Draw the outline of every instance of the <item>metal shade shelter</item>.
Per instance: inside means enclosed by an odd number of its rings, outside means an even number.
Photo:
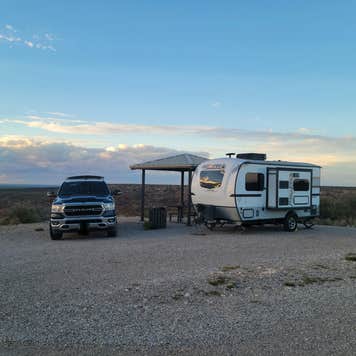
[[[181,206],[184,207],[184,173],[188,171],[188,209],[187,224],[190,225],[191,223],[191,189],[192,173],[200,163],[207,160],[207,158],[201,157],[196,155],[188,154],[181,154],[179,155],[173,156],[133,165],[129,166],[133,170],[142,170],[141,197],[141,221],[145,220],[144,219],[145,195],[145,176],[146,170],[170,171],[181,172],[181,178],[180,201]]]

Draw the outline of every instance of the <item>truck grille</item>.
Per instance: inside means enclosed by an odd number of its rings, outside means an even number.
[[[64,208],[64,212],[66,216],[90,216],[101,215],[103,209],[101,205],[80,205],[76,206],[74,205],[70,205],[72,206],[67,206]]]

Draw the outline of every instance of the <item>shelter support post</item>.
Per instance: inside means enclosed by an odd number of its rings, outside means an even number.
[[[180,221],[182,221],[184,214],[184,181],[184,171],[182,171],[181,174],[181,179],[180,196],[180,203],[181,207],[180,212],[181,216],[179,218]]]
[[[187,225],[190,226],[191,226],[191,190],[192,176],[192,172],[190,169],[188,172],[188,208]]]
[[[141,193],[141,221],[144,221],[144,217],[145,199],[145,169],[143,169],[142,172]]]

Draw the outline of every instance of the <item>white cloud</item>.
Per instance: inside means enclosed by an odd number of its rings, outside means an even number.
[[[215,146],[219,143],[225,147],[233,147],[237,150],[257,149],[271,153],[275,159],[282,159],[286,158],[311,161],[325,165],[335,164],[340,161],[356,162],[356,138],[352,136],[348,137],[332,137],[312,134],[310,130],[304,128],[292,133],[275,132],[271,130],[263,131],[206,126],[180,125],[171,126],[167,125],[152,125],[99,122],[92,122],[55,117],[43,117],[36,115],[30,115],[24,120],[11,120],[11,122],[45,131],[69,135],[88,135],[95,136],[116,135],[121,136],[126,134],[135,135],[142,134],[154,136],[162,135],[176,137],[195,137],[215,139]],[[125,149],[125,145],[119,145],[119,149]]]
[[[211,106],[215,108],[217,108],[221,107],[221,102],[220,101],[216,101],[212,103]]]
[[[346,171],[354,172],[356,165],[356,136],[343,137],[316,135],[313,130],[302,128],[294,132],[284,133],[271,130],[261,131],[219,127],[191,125],[150,125],[104,122],[93,122],[68,118],[62,115],[54,117],[53,112],[51,117],[43,117],[39,115],[30,115],[21,120],[5,118],[0,120],[4,123],[10,122],[37,129],[41,132],[51,132],[59,135],[64,134],[67,139],[75,138],[77,144],[87,145],[87,142],[96,142],[96,146],[107,147],[102,150],[102,159],[106,159],[112,153],[120,153],[145,147],[142,143],[135,146],[128,146],[120,141],[126,141],[129,135],[131,140],[139,135],[145,137],[144,143],[156,142],[162,136],[171,137],[171,141],[177,144],[183,140],[189,145],[190,150],[208,151],[215,156],[223,156],[227,151],[244,152],[248,151],[255,152],[266,152],[270,159],[311,162],[328,168],[327,173],[333,167],[343,165]],[[345,184],[345,174],[341,171],[333,171],[333,181],[329,184]],[[111,137],[117,137],[117,143],[113,144],[106,141],[107,135]],[[349,173],[355,178],[353,183],[348,177],[348,185],[355,184],[356,180],[354,173]],[[104,141],[97,141],[100,137]]]
[[[49,33],[45,33],[44,37],[49,41],[53,41],[55,40],[55,36],[54,35]]]
[[[69,114],[63,114],[59,115],[59,113],[52,113],[50,117],[41,116],[37,115],[27,115],[26,114],[25,119],[32,121],[30,120],[37,122],[54,122],[73,123],[87,123],[87,121],[80,120],[78,119],[74,119],[73,116],[69,116]],[[19,124],[20,123],[26,124],[27,123],[25,121],[21,120],[17,120]],[[30,123],[28,122],[27,122],[28,125]]]
[[[35,46],[34,45],[33,42],[25,40],[24,39],[24,44],[29,47],[31,48]]]
[[[75,145],[65,142],[55,142],[44,139],[31,139],[26,137],[12,136],[4,136],[0,138],[0,155],[2,180],[6,182],[19,181],[23,180],[28,183],[59,183],[67,176],[78,174],[100,174],[105,176],[109,182],[139,182],[139,172],[132,171],[128,168],[131,164],[164,157],[180,153],[182,152],[173,149],[140,144],[133,146],[126,146],[125,151],[118,149],[110,150],[103,148],[92,148]],[[176,177],[171,178],[164,173],[156,178],[156,182],[175,182]],[[192,152],[199,155],[207,155],[207,153],[197,152]]]
[[[74,115],[61,112],[45,112],[45,114],[46,114],[59,117],[66,118],[73,118],[74,116]]]
[[[55,39],[53,35],[47,33],[42,36],[38,35],[31,35],[32,39],[24,38],[16,34],[20,32],[16,30],[12,25],[6,24],[2,30],[0,30],[0,42],[7,43],[11,46],[16,45],[14,44],[22,45],[29,48],[35,48],[45,50],[56,51],[55,47],[51,44]]]
[[[17,32],[13,27],[14,26],[12,26],[8,24],[6,24],[5,26],[5,30],[6,29],[10,31]]]

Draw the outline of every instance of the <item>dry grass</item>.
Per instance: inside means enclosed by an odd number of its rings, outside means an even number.
[[[0,221],[0,225],[9,225],[20,224],[33,223],[43,221],[39,213],[36,209],[27,207],[22,207],[18,206],[20,207],[15,207],[7,211],[7,215],[1,216]]]
[[[356,226],[356,188],[344,188],[330,187],[322,188],[321,198],[320,215],[320,223],[329,225],[346,226]]]
[[[0,190],[0,224],[15,224],[23,222],[31,222],[48,220],[50,211],[50,202],[46,195],[46,191],[54,189],[44,188],[20,188],[16,189],[5,188]],[[356,226],[356,188],[326,187],[321,187],[321,215],[319,221],[321,224],[344,226]],[[121,189],[123,193],[116,201],[120,216],[135,216],[139,214],[140,194],[140,185],[128,184],[126,185],[113,185],[109,187],[112,189]],[[147,185],[146,198],[148,205],[164,206],[177,204],[179,200],[179,186]]]

